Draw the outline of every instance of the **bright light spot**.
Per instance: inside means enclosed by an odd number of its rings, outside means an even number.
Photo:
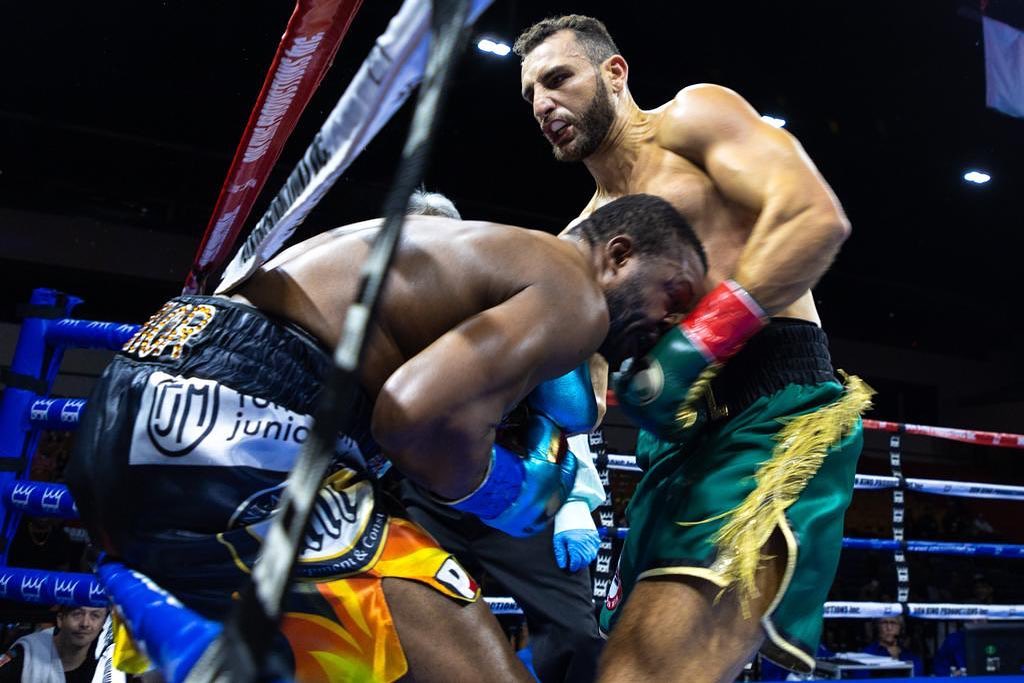
[[[786,124],[786,120],[781,118],[774,117],[769,115],[762,115],[761,118],[768,123],[773,126],[777,128],[783,128]]]
[[[990,174],[972,170],[963,175],[964,180],[977,184],[983,184],[988,182],[991,178]]]
[[[507,45],[503,43],[484,38],[479,41],[477,45],[478,49],[482,51],[491,53],[500,56],[506,56],[511,52],[511,48]]]

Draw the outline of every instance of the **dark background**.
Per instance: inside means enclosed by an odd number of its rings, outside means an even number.
[[[953,408],[980,402],[1017,402],[1023,394],[1018,276],[1024,216],[1018,197],[1023,186],[1024,122],[986,108],[981,16],[978,5],[962,1],[823,3],[694,3],[544,2],[497,0],[474,28],[472,44],[485,35],[511,44],[519,30],[541,17],[581,10],[604,19],[630,64],[630,89],[641,107],[657,107],[685,85],[708,80],[737,89],[761,112],[783,117],[838,194],[854,226],[853,236],[815,292],[822,318],[833,339],[849,342],[837,359],[876,382],[885,416],[894,419],[961,419]],[[0,320],[15,321],[15,307],[36,286],[53,286],[83,296],[82,317],[140,321],[178,290],[204,229],[238,140],[292,8],[290,1],[221,0],[214,2],[21,3],[0,9],[4,82],[0,94],[0,239],[18,246],[0,250]],[[584,166],[556,163],[519,95],[518,59],[485,54],[471,47],[461,61],[426,184],[453,197],[465,216],[557,231],[578,214],[593,190]],[[408,106],[383,130],[301,228],[299,237],[381,213],[412,109]],[[358,14],[330,72],[303,117],[248,224],[255,222],[398,7],[395,0],[368,0]],[[984,386],[939,378],[933,369],[911,378],[900,372],[914,353],[949,359],[960,375],[992,374]],[[993,175],[987,186],[967,184],[961,175],[973,167]],[[1017,3],[991,3],[990,13]],[[862,357],[867,344],[875,361]]]

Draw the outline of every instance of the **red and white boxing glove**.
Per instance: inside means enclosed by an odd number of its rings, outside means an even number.
[[[615,378],[615,389],[620,406],[639,425],[663,438],[677,441],[692,433],[695,427],[707,420],[704,402],[696,400],[702,395],[706,382],[717,367],[738,352],[747,340],[763,328],[768,320],[766,313],[742,286],[732,280],[726,280],[705,296],[682,322],[663,336],[649,353]]]

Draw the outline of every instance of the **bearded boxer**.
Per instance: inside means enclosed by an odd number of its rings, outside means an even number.
[[[545,528],[573,488],[577,462],[566,446],[567,425],[597,418],[592,389],[583,361],[596,351],[616,360],[649,349],[665,318],[689,305],[686,296],[704,276],[703,251],[684,219],[662,199],[632,195],[606,206],[561,238],[515,227],[423,217],[411,218],[396,254],[358,375],[363,394],[343,409],[348,419],[310,523],[275,650],[297,680],[395,680],[407,674],[419,680],[529,680],[467,573],[378,489],[373,469],[383,456],[441,501],[511,535],[526,536]],[[107,553],[139,571],[204,618],[221,621],[255,561],[287,473],[309,431],[312,410],[357,286],[359,270],[381,222],[376,220],[334,230],[292,247],[271,261],[230,297],[183,296],[171,300],[131,339],[100,378],[82,421],[68,480],[85,523]],[[171,668],[188,671],[188,662],[174,661]]]
[[[605,630],[615,623],[602,663],[602,680],[733,680],[756,650],[796,671],[810,672],[821,629],[821,612],[840,553],[843,512],[851,496],[855,464],[861,447],[859,412],[866,406],[868,390],[854,380],[845,389],[835,376],[810,289],[827,269],[851,229],[838,202],[796,139],[768,124],[734,91],[708,84],[689,86],[656,110],[642,110],[629,93],[627,65],[601,21],[573,14],[539,22],[521,34],[513,50],[521,57],[521,91],[558,161],[583,161],[597,187],[581,218],[626,194],[642,192],[664,197],[689,220],[707,249],[709,268],[702,299],[681,324],[662,339],[649,357],[637,359],[617,384],[620,403],[642,427],[636,457],[646,472],[632,499],[620,571],[601,619]]]

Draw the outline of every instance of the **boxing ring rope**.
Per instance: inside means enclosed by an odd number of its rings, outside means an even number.
[[[901,615],[924,619],[937,620],[972,619],[984,618],[1006,620],[1024,620],[1024,605],[955,604],[945,603],[905,603],[906,609],[902,603],[830,601],[824,605],[824,618],[849,618],[862,619]],[[522,615],[523,611],[513,598],[505,597],[484,597],[485,600],[495,615]]]
[[[907,490],[942,495],[961,497],[1014,500],[1024,500],[1024,486],[1019,486],[929,479],[905,478]],[[854,488],[860,490],[880,490],[897,488],[900,484],[899,478],[894,476],[857,474],[855,478]],[[633,456],[612,454],[608,456],[608,468],[623,471],[643,472],[636,464]]]

